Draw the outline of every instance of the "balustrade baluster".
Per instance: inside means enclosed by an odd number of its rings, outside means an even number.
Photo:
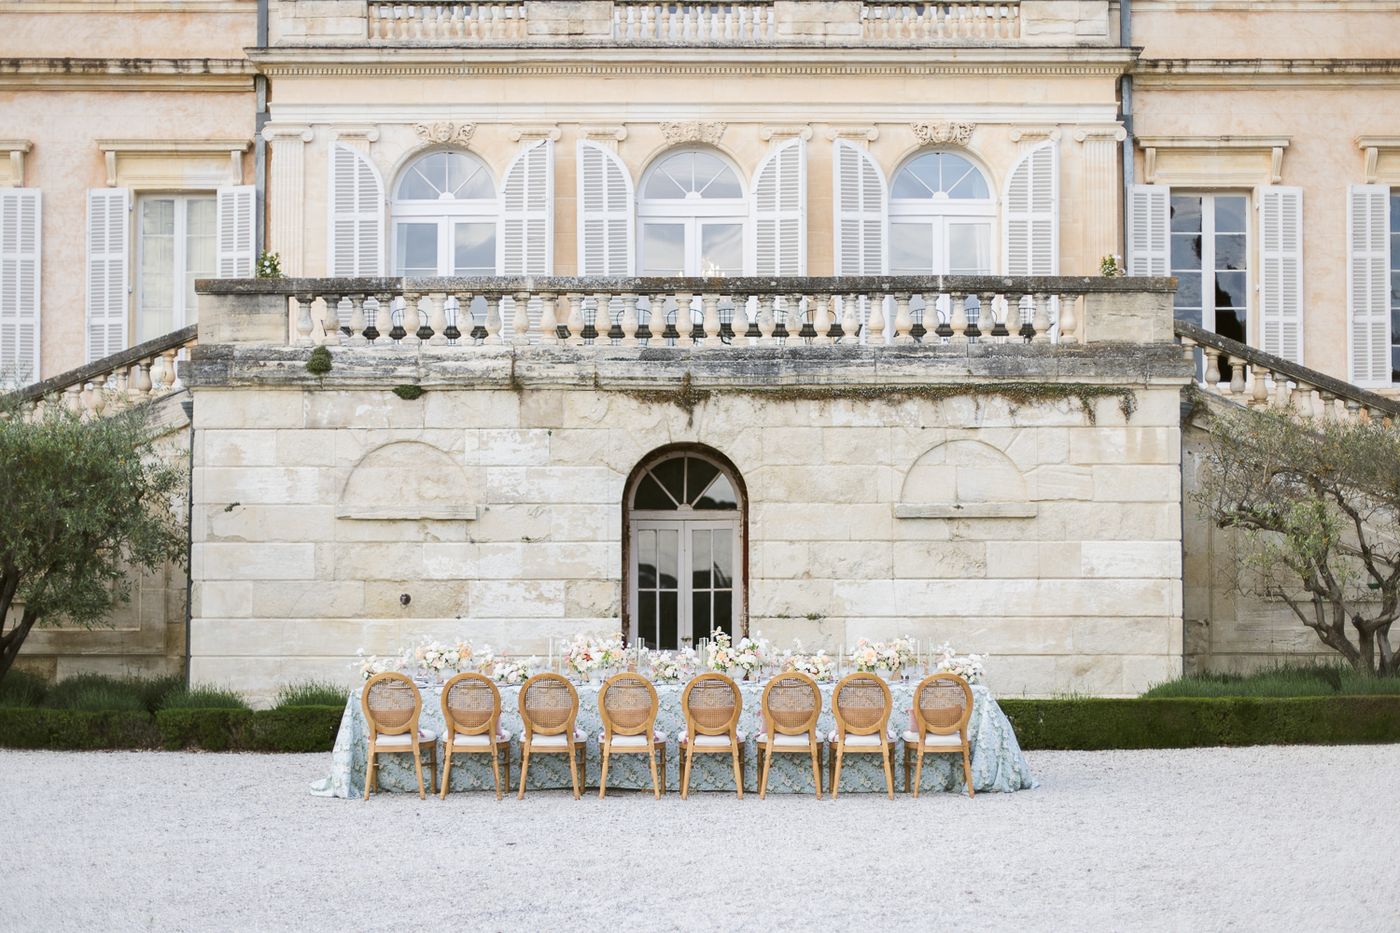
[[[421,342],[419,332],[421,325],[421,318],[419,305],[421,294],[405,290],[404,297],[405,306],[402,315],[402,324],[405,334],[400,340],[401,345],[416,346]]]
[[[354,346],[363,346],[368,342],[364,334],[366,326],[364,305],[367,297],[363,295],[346,296],[351,303],[351,310],[349,326],[351,333],[345,343]]]
[[[677,292],[675,297],[676,307],[676,318],[675,325],[677,332],[676,346],[686,348],[693,346],[693,325],[692,310],[693,294],[688,292]]]
[[[950,321],[952,329],[951,343],[961,345],[967,343],[968,317],[966,307],[966,295],[953,291],[950,295]]]
[[[886,320],[884,314],[884,306],[883,295],[876,293],[871,293],[867,298],[869,305],[869,313],[867,321],[867,338],[866,343],[871,346],[881,346],[889,342],[886,333]]]
[[[1208,346],[1203,348],[1206,360],[1204,379],[1206,386],[1209,390],[1220,393],[1219,384],[1221,380],[1221,372],[1219,366],[1219,358],[1222,351]]]
[[[1229,361],[1231,368],[1231,377],[1229,383],[1230,395],[1238,397],[1243,396],[1245,389],[1245,360],[1231,355]]]
[[[620,346],[629,347],[637,347],[639,343],[637,333],[639,329],[638,310],[638,295],[630,293],[626,293],[621,296],[622,306],[621,328],[623,335]]]
[[[177,381],[177,376],[176,359],[179,351],[175,349],[170,349],[163,352],[162,356],[164,360],[163,377],[163,387],[166,392],[172,391]]]
[[[760,333],[759,345],[765,347],[776,346],[776,317],[774,296],[767,294],[758,296],[758,325]]]
[[[123,408],[129,400],[130,367],[123,367],[116,372],[114,394],[112,401],[114,408]]]
[[[586,325],[584,314],[584,296],[580,293],[571,293],[567,296],[570,306],[570,310],[566,325],[568,331],[566,342],[573,346],[580,346],[584,344],[583,332]]]
[[[826,346],[832,343],[830,332],[832,328],[832,316],[830,310],[831,295],[826,294],[820,294],[811,296],[813,328],[815,332],[814,345]]]
[[[1252,387],[1252,402],[1255,407],[1266,407],[1268,403],[1268,389],[1266,384],[1270,371],[1256,364],[1251,367]]]
[[[531,328],[529,306],[531,295],[527,290],[515,293],[511,319],[512,329],[512,343],[517,346],[529,346],[531,335]]]
[[[556,315],[556,296],[551,293],[542,293],[540,297],[541,307],[541,319],[540,323],[541,331],[540,343],[553,345],[559,343],[558,332],[558,321]]]
[[[1044,343],[1050,341],[1051,331],[1050,310],[1051,296],[1045,293],[1039,293],[1034,296],[1034,303],[1032,327],[1033,331],[1032,338],[1032,343]]]
[[[1275,388],[1274,407],[1280,410],[1286,410],[1291,407],[1292,397],[1292,388],[1288,379],[1281,374],[1275,378]]]
[[[910,310],[911,294],[903,292],[894,294],[894,301],[896,309],[894,326],[895,332],[894,343],[898,345],[909,345],[915,343],[912,334],[913,322]]]
[[[1078,334],[1078,319],[1076,315],[1076,306],[1079,296],[1072,294],[1061,295],[1059,314],[1059,342],[1063,344],[1075,344],[1080,342]]]
[[[852,293],[841,297],[842,314],[841,321],[842,335],[841,339],[844,344],[855,345],[859,342],[860,324],[858,314],[858,306],[859,298]]]
[[[490,346],[500,346],[504,343],[501,336],[502,324],[502,312],[501,307],[505,296],[500,293],[484,295],[487,309],[485,323],[486,334],[483,343]]]
[[[702,324],[705,336],[704,341],[705,348],[717,348],[720,344],[721,323],[718,309],[719,297],[716,293],[708,292],[702,295]]]
[[[311,304],[314,299],[313,295],[297,295],[292,298],[296,305],[295,312],[295,329],[297,335],[293,342],[295,346],[311,346],[313,342],[311,335],[314,327],[311,316]]]
[[[441,292],[430,292],[425,296],[428,303],[429,322],[428,327],[433,331],[427,342],[431,346],[447,346],[448,339],[446,333],[447,326],[446,309],[446,294]]]
[[[749,306],[749,298],[747,294],[734,294],[732,298],[733,310],[731,325],[732,332],[731,345],[737,347],[746,347],[750,346],[748,331],[750,325]]]

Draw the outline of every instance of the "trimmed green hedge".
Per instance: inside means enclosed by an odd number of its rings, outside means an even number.
[[[1400,696],[1335,696],[1329,697],[1272,698],[1071,699],[1063,700],[1002,699],[998,701],[1012,722],[1022,749],[1080,749],[1081,750],[1204,747],[1273,744],[1340,744],[1400,742]]]
[[[1013,724],[1023,749],[1135,749],[1284,744],[1400,743],[1400,696],[1337,696],[1292,698],[1004,699],[998,701]],[[319,752],[331,750],[344,711],[342,706],[305,707],[253,711],[232,709],[169,709],[150,715],[134,712],[57,710],[41,708],[0,708],[0,747],[65,749],[190,748],[212,751]]]
[[[255,711],[232,709],[182,709],[160,710],[154,715],[132,712],[58,710],[42,708],[0,708],[0,747],[39,749],[200,749],[208,751],[316,752],[331,750],[344,707],[285,707],[280,709]]]

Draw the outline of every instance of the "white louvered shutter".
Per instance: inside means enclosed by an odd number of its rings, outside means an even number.
[[[1004,253],[1007,275],[1053,275],[1058,273],[1059,263],[1058,234],[1058,151],[1055,143],[1047,142],[1026,153],[1010,174],[1007,185]]]
[[[1389,290],[1389,187],[1377,185],[1359,185],[1350,187],[1348,194],[1348,282],[1351,376],[1353,382],[1365,385],[1387,385],[1391,382]]]
[[[1260,188],[1259,206],[1261,239],[1260,315],[1262,335],[1261,345],[1264,351],[1298,363],[1303,363],[1303,347],[1302,188],[1268,186]]]
[[[843,139],[836,139],[834,152],[835,275],[880,275],[886,271],[887,188],[884,176],[875,160],[865,148]]]
[[[87,359],[91,362],[125,349],[127,345],[129,213],[130,199],[129,190],[122,188],[99,188],[88,191],[86,300],[87,342]]]
[[[633,274],[635,253],[634,192],[631,177],[619,157],[607,147],[588,140],[581,140],[577,150],[578,220],[578,270],[580,275],[629,276]]]
[[[256,188],[250,185],[220,187],[217,191],[217,275],[221,278],[248,278],[254,275],[255,225],[256,210],[255,206]]]
[[[498,247],[497,270],[500,275],[551,275],[552,269],[553,236],[552,221],[553,189],[553,141],[545,139],[527,145],[517,156],[505,173],[500,194],[502,207],[501,228],[497,240]],[[534,333],[543,312],[539,299],[529,301],[528,313]],[[514,334],[515,301],[510,298],[510,323],[506,332]]]
[[[752,213],[754,236],[752,267],[753,274],[783,276],[806,275],[806,154],[804,141],[799,137],[780,144],[763,160],[755,174],[753,185]]]
[[[0,190],[0,391],[12,386],[38,381],[41,377],[39,364],[41,193],[39,189],[11,188]]]
[[[332,145],[329,185],[330,216],[328,230],[329,275],[334,276],[378,276],[383,274],[383,187],[379,174],[366,154],[351,146],[337,142]]]
[[[1162,277],[1171,275],[1170,256],[1170,187],[1162,185],[1133,185],[1131,191],[1129,205],[1126,264],[1128,275]]]

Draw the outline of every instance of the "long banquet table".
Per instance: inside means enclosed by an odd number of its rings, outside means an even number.
[[[1012,792],[1037,786],[1009,721],[985,685],[973,685],[974,703],[970,724],[974,791]],[[331,774],[311,786],[313,795],[351,798],[363,794],[367,754],[367,732],[358,689],[349,696],[332,754]],[[683,684],[657,684],[659,704],[656,729],[667,734],[666,781],[668,790],[679,790],[677,735],[685,726],[680,701]],[[738,728],[746,733],[745,791],[757,790],[757,734],[762,730],[761,703],[763,682],[740,682],[744,704]],[[597,705],[599,683],[577,684],[579,696],[578,728],[588,733],[588,785],[596,788],[600,767],[597,739],[602,727]],[[775,755],[767,790],[774,793],[813,793],[811,762],[805,755]],[[841,793],[886,791],[879,755],[848,755],[843,765]],[[930,754],[925,759],[921,791],[965,791],[960,755]],[[734,791],[732,765],[728,755],[698,755],[693,769],[691,791]],[[488,755],[455,755],[451,777],[451,791],[492,789],[493,785]],[[608,789],[651,789],[651,780],[645,754],[614,755],[609,770]],[[570,787],[567,756],[557,754],[532,755],[527,790]],[[411,754],[380,754],[379,783],[380,791],[417,791]],[[518,788],[521,721],[518,709],[519,686],[502,686],[501,726],[511,734],[511,788]],[[909,726],[915,680],[890,682],[893,706],[890,724],[898,736]],[[441,684],[424,685],[421,727],[442,735]],[[835,727],[830,698],[835,684],[822,684],[823,710],[819,725],[823,739]],[[895,790],[903,792],[903,738],[894,748]],[[823,757],[823,781],[827,772]],[[439,775],[442,755],[439,744]]]

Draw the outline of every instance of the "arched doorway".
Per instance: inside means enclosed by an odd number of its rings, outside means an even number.
[[[722,631],[736,637],[743,633],[746,556],[744,491],[737,473],[717,455],[693,448],[668,448],[645,459],[634,472],[626,488],[624,520],[627,597],[624,615],[625,635],[630,643],[668,651],[683,648]]]

